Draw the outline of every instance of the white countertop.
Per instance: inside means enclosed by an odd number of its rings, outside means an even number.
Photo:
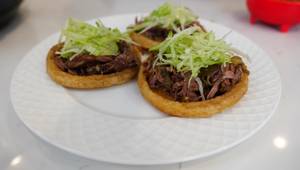
[[[148,12],[163,2],[159,0],[150,1],[142,0],[118,1],[92,0],[83,2],[79,0],[44,1],[36,0],[25,0],[21,7],[17,18],[5,28],[0,30],[0,130],[0,169],[41,170],[83,170],[106,169],[120,170],[125,169],[151,169],[216,170],[265,169],[280,170],[284,169],[291,170],[300,170],[300,164],[298,160],[300,155],[300,136],[297,130],[300,126],[299,122],[300,116],[297,105],[300,104],[300,77],[296,74],[300,72],[300,25],[291,29],[288,33],[284,34],[272,27],[259,24],[252,26],[248,24],[248,14],[243,0],[200,0],[176,1],[189,7],[201,17],[230,27],[250,38],[269,53],[280,73],[282,82],[282,97],[279,105],[274,115],[266,126],[249,140],[226,152],[206,159],[170,165],[156,166],[137,166],[119,165],[93,161],[65,152],[46,143],[32,134],[17,117],[12,107],[9,97],[9,87],[12,74],[16,66],[25,54],[36,44],[54,32],[58,31],[69,16],[85,20],[98,17],[125,13]]]

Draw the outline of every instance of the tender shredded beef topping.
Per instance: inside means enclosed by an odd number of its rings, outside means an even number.
[[[166,39],[169,33],[170,32],[177,33],[174,30],[162,28],[157,26],[152,28],[142,33],[142,35],[153,40],[161,42],[162,41]],[[204,31],[205,31],[204,27],[197,21],[193,21],[193,22],[185,26],[185,28],[188,28],[194,26],[198,26]],[[137,24],[141,22],[143,21],[138,21],[136,17],[135,23]]]
[[[54,60],[57,66],[62,70],[69,73],[77,75],[83,75],[104,74],[108,74],[118,72],[123,70],[127,68],[136,67],[138,62],[136,54],[132,51],[132,49],[127,43],[122,41],[123,42],[118,43],[120,54],[116,56],[95,56],[86,54],[82,54],[77,56],[72,59],[67,59],[61,58],[59,54],[55,54]]]
[[[170,30],[163,28],[158,27],[154,27],[142,33],[142,35],[155,41],[161,42],[162,41],[167,38],[167,37],[170,31],[171,32],[176,33],[172,30]]]
[[[156,90],[170,97],[171,99],[182,102],[201,101],[213,98],[221,95],[232,89],[240,80],[243,73],[249,73],[239,57],[233,57],[232,62],[225,65],[212,65],[207,68],[201,70],[199,75],[195,78],[190,79],[192,73],[188,72],[184,73],[182,72],[178,72],[173,68],[169,66],[157,65],[153,67],[153,63],[155,59],[152,54],[144,64],[144,72],[147,81],[151,89]]]

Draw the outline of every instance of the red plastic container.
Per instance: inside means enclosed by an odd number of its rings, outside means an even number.
[[[257,21],[259,20],[269,24],[275,25],[279,25],[281,33],[282,32],[288,32],[289,28],[299,23],[300,23],[300,2],[293,2],[286,0],[247,0],[247,5],[250,12],[250,22],[253,24]]]

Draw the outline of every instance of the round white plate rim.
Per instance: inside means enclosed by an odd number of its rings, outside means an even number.
[[[106,162],[119,164],[138,165],[154,165],[169,164],[182,162],[189,161],[197,159],[209,157],[216,154],[220,153],[240,144],[248,139],[255,134],[262,128],[263,128],[270,119],[274,113],[280,101],[282,90],[281,86],[280,73],[279,75],[277,68],[276,70],[278,76],[280,84],[279,85],[279,94],[278,99],[274,105],[272,112],[268,116],[262,123],[249,133],[242,138],[226,146],[204,154],[191,156],[180,159],[175,159],[167,161],[162,161],[152,162],[150,163],[146,161],[144,162],[129,162],[125,160],[124,162],[120,161],[107,160],[87,155],[81,152],[64,146],[58,143],[52,141],[42,134],[39,133],[28,124],[26,122],[18,112],[16,112],[19,118],[24,124],[32,133],[48,143],[63,150],[67,151],[76,155],[84,157],[93,160]],[[101,19],[114,18],[114,17],[127,16],[137,16],[140,14],[122,14],[120,15],[116,15],[101,17]],[[255,44],[257,48],[262,49],[253,42],[253,41],[241,34],[236,31],[233,30],[236,33],[240,36],[247,39],[254,44]],[[35,46],[27,53],[29,53],[33,50],[40,44],[47,40],[47,38],[46,38]],[[27,58],[23,58],[20,62],[16,68],[22,63],[22,61],[26,59]],[[275,66],[274,62],[270,59],[271,65]],[[16,69],[12,76],[13,77],[15,77],[16,71]],[[209,21],[207,21],[203,19],[200,19],[207,22],[216,23]],[[227,28],[229,27],[222,26],[224,25],[216,24],[223,27]],[[14,101],[13,100],[12,95],[10,95],[11,101]],[[14,110],[15,106],[13,102],[12,103]],[[11,85],[14,79],[12,78],[11,83]],[[53,36],[53,34],[49,36],[49,37]],[[261,51],[265,52],[264,50]],[[12,90],[12,88],[9,89]],[[11,90],[10,93],[12,93]],[[53,33],[56,34],[58,33]]]

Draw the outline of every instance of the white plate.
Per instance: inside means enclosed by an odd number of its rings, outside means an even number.
[[[242,142],[258,131],[270,118],[279,102],[281,91],[280,77],[271,60],[265,52],[248,39],[233,30],[225,39],[235,48],[248,55],[248,65],[250,72],[250,79],[249,90],[239,103],[230,109],[211,118],[201,119],[190,119],[171,117],[166,116],[148,104],[140,94],[134,81],[124,85],[110,88],[94,90],[72,90],[66,89],[55,83],[47,76],[45,65],[47,50],[58,41],[58,33],[52,35],[32,49],[24,58],[18,66],[13,77],[11,85],[11,99],[15,110],[21,119],[29,129],[44,140],[58,147],[84,157],[92,159],[116,163],[146,165],[176,163],[210,156],[226,150]],[[126,26],[133,23],[135,15],[122,15],[101,18],[105,25],[125,30]],[[222,37],[232,29],[204,20],[200,22],[209,30],[214,31],[218,37]]]

